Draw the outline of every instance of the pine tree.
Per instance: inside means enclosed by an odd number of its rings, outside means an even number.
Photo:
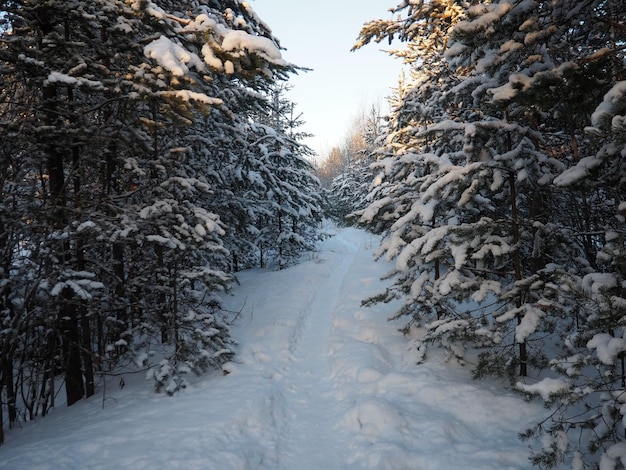
[[[594,456],[584,457],[587,442],[591,451],[602,450],[599,460],[612,468],[622,456],[620,408],[622,312],[621,255],[623,248],[621,202],[623,198],[621,120],[623,66],[622,7],[614,2],[499,2],[414,2],[400,4],[394,12],[407,14],[394,21],[370,23],[364,27],[360,44],[395,36],[411,41],[402,56],[415,64],[409,82],[400,89],[391,118],[387,144],[376,164],[380,171],[370,207],[360,212],[361,222],[386,235],[378,255],[396,259],[396,283],[374,300],[407,299],[398,316],[409,315],[411,323],[425,327],[424,341],[436,341],[460,359],[468,346],[481,352],[475,374],[504,373],[515,383],[515,375],[539,374],[547,364],[568,375],[567,380],[546,379],[535,386],[531,378],[519,380],[517,387],[530,394],[542,394],[558,405],[555,414],[528,436],[546,432],[543,449],[532,457],[536,465],[555,466],[568,452],[575,452],[577,465]],[[593,128],[583,132],[591,117]]]
[[[216,190],[207,170],[218,157],[206,142],[235,141],[246,111],[241,102],[259,103],[255,96],[294,68],[280,56],[279,45],[246,2],[108,2],[93,0],[85,2],[70,1],[4,2],[0,42],[2,159],[7,170],[2,184],[3,198],[0,239],[6,262],[4,270],[0,372],[9,406],[9,421],[15,421],[14,397],[22,393],[29,418],[45,413],[54,404],[59,372],[64,371],[68,405],[94,392],[95,374],[105,374],[125,360],[149,367],[157,348],[166,359],[152,375],[169,393],[184,385],[183,374],[220,365],[232,355],[232,344],[214,295],[230,283],[227,254],[222,241],[226,228],[213,209]]]
[[[531,5],[525,3],[482,6],[482,14],[494,14],[501,18],[488,26],[480,15],[457,28],[457,38],[470,47],[483,34],[492,54],[484,53],[483,66],[494,76],[489,93],[495,106],[507,105],[509,116],[541,132],[541,138],[535,145],[568,169],[554,179],[550,200],[531,201],[530,209],[541,216],[534,222],[536,262],[530,266],[539,272],[542,282],[533,284],[528,293],[541,297],[537,303],[543,310],[541,322],[554,329],[566,341],[556,343],[562,350],[550,363],[566,375],[552,397],[559,405],[543,447],[533,458],[534,463],[553,467],[570,452],[590,463],[596,459],[613,464],[623,457],[619,452],[623,430],[620,419],[614,419],[621,405],[620,396],[623,385],[620,357],[604,354],[614,335],[620,338],[623,310],[619,306],[623,294],[618,287],[621,278],[618,252],[624,245],[615,222],[616,207],[623,198],[622,165],[619,158],[607,166],[603,163],[605,155],[621,151],[619,125],[609,128],[607,118],[621,115],[620,81],[623,76],[623,29],[618,20],[624,15],[623,7],[614,2],[597,1],[581,5],[578,1]],[[599,139],[583,131],[590,121],[596,126]],[[510,41],[493,44],[493,38],[503,31]],[[555,241],[567,241],[561,250],[555,249]],[[533,390],[533,385],[519,384],[523,390]],[[580,389],[569,381],[576,376]],[[606,295],[613,300],[606,304],[602,298]],[[556,255],[560,252],[570,254],[569,258]],[[581,403],[588,412],[581,415]],[[598,451],[599,456],[587,455]]]
[[[623,122],[626,108],[623,66],[618,65],[623,59],[623,52],[616,46],[624,41],[624,33],[616,19],[624,14],[623,8],[611,2],[599,2],[584,13],[605,27],[592,32],[585,28],[576,32],[580,35],[588,35],[580,55],[569,66],[568,88],[576,91],[577,106],[566,115],[572,152],[568,168],[553,181],[568,196],[569,210],[567,214],[581,252],[588,264],[587,269],[563,274],[561,287],[568,294],[569,314],[576,320],[564,334],[564,341],[558,356],[551,361],[551,368],[561,375],[553,392],[545,398],[557,410],[550,417],[527,432],[527,436],[542,435],[545,445],[532,456],[537,464],[552,468],[567,457],[580,466],[600,464],[601,468],[623,468],[626,463],[624,451],[623,392],[625,387],[624,362],[625,275],[624,202],[626,195],[624,156],[625,136]],[[586,120],[575,112],[586,112],[609,79],[612,84]],[[547,384],[545,380],[535,384],[519,384],[519,388],[530,395],[538,396],[538,391]],[[602,84],[588,89],[594,82]],[[590,37],[601,42],[591,42]]]
[[[288,100],[286,96],[289,87],[279,84],[268,95],[266,114],[259,116],[259,128],[263,133],[256,143],[262,164],[265,169],[266,188],[262,204],[266,211],[266,216],[261,219],[258,242],[265,247],[266,255],[273,257],[277,266],[281,269],[294,262],[301,252],[312,249],[317,236],[315,230],[322,217],[322,199],[320,182],[314,174],[314,167],[308,159],[314,152],[300,141],[309,135],[298,130],[303,124],[302,118],[294,113],[295,104]]]
[[[283,251],[290,253],[289,257],[295,258],[302,250],[309,248],[316,238],[315,227],[321,216],[321,187],[307,158],[312,151],[299,141],[307,136],[297,129],[302,125],[300,116],[294,116],[294,104],[288,101],[284,95],[286,89],[284,83],[279,83],[260,94],[249,95],[237,106],[246,117],[223,124],[219,136],[206,143],[214,154],[221,155],[209,164],[209,177],[216,189],[212,204],[225,225],[224,243],[231,253],[231,263],[234,271],[260,265],[265,266],[274,262],[280,266],[278,255],[281,250],[279,240],[283,240]],[[279,199],[278,194],[285,194],[285,188],[291,195]],[[289,232],[296,231],[289,242]],[[233,104],[238,102],[231,97]]]

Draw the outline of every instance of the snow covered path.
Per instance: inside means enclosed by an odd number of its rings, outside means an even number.
[[[50,416],[8,433],[6,446],[0,447],[0,469],[107,469],[332,470],[376,469],[381,470],[529,469],[527,444],[517,440],[517,433],[543,413],[540,406],[525,404],[494,383],[472,381],[467,370],[454,363],[446,363],[435,351],[424,365],[415,365],[409,341],[386,319],[395,306],[361,307],[361,300],[384,289],[380,278],[390,267],[371,258],[379,240],[357,229],[341,229],[321,245],[321,250],[304,263],[282,271],[250,271],[240,274],[241,285],[223,300],[227,309],[239,312],[232,330],[241,347],[226,376],[217,373],[200,379],[174,398],[154,394],[142,377],[126,380],[126,387],[120,390],[112,380],[95,396],[70,408],[56,408]]]
[[[345,461],[345,457],[340,459],[341,443],[346,442],[347,436],[339,434],[338,421],[341,411],[332,390],[332,383],[330,378],[329,347],[329,336],[334,314],[342,297],[344,280],[353,267],[356,254],[360,246],[347,244],[345,254],[340,250],[336,257],[343,257],[338,267],[316,287],[316,291],[308,293],[315,296],[310,304],[301,305],[302,313],[302,330],[297,329],[293,348],[294,360],[287,369],[286,383],[288,383],[286,400],[289,424],[287,428],[285,458],[280,467],[286,470],[297,468],[325,469],[336,468],[338,461]],[[305,286],[315,279],[304,279]],[[312,362],[310,358],[319,358]]]
[[[360,251],[362,239],[341,235],[325,243],[325,253],[309,263],[311,270],[304,270],[298,280],[292,278],[297,268],[271,274],[255,283],[246,277],[256,275],[251,273],[243,274],[243,285],[235,300],[240,299],[242,294],[247,299],[245,308],[252,312],[248,323],[243,322],[239,336],[249,335],[237,359],[255,371],[257,377],[270,379],[270,405],[274,419],[269,434],[275,433],[277,455],[272,457],[277,469],[322,469],[343,468],[338,463],[348,458],[341,455],[342,448],[349,436],[340,427],[341,410],[330,379],[329,342],[330,333],[337,308],[345,297],[344,280],[354,274],[356,254]],[[265,314],[259,316],[256,312],[275,312],[270,325]],[[290,286],[284,291],[276,286]],[[236,303],[230,308],[238,308]]]

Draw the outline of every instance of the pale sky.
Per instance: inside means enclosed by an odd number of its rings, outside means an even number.
[[[387,43],[372,43],[357,51],[350,52],[363,24],[371,20],[391,18],[388,8],[396,6],[397,0],[317,0],[311,1],[253,0],[249,3],[262,20],[269,26],[284,48],[283,57],[296,65],[314,69],[310,72],[293,76],[289,83],[294,87],[289,97],[296,105],[296,110],[302,113],[306,126],[302,129],[316,136],[305,141],[323,160],[331,148],[342,144],[352,123],[362,109],[367,109],[372,103],[379,103],[387,110],[386,98],[396,86],[402,67],[401,60],[393,58],[381,50],[389,47]]]

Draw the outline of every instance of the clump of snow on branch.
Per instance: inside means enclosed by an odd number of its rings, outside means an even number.
[[[605,333],[601,333],[595,335],[587,344],[588,349],[595,349],[598,358],[604,365],[612,365],[615,361],[620,353],[626,351],[626,339],[618,337],[615,337]]]
[[[534,384],[527,384],[520,382],[516,383],[516,387],[523,392],[535,395],[536,394],[540,396],[545,401],[549,401],[554,396],[567,391],[571,389],[571,384],[565,380],[549,378],[545,378]]]
[[[200,33],[208,33],[212,39],[209,43],[202,45],[201,50],[204,61],[211,68],[228,73],[233,71],[233,64],[231,60],[223,60],[219,58],[220,53],[226,53],[234,57],[242,57],[250,54],[259,56],[271,64],[283,67],[290,66],[288,62],[284,60],[278,46],[269,38],[251,34],[244,30],[232,29],[205,14],[199,14],[195,19],[187,20],[179,20],[183,25],[178,29],[181,34]],[[169,39],[162,37],[146,46],[144,52],[147,57],[155,59],[161,65],[174,73],[185,69],[187,63],[191,60],[198,70],[202,70],[196,62],[197,56],[186,51],[179,51],[180,46],[168,44]],[[159,19],[163,18],[156,9],[151,7],[148,12]],[[246,9],[249,13],[252,9],[246,4]],[[188,55],[192,59],[187,59]]]
[[[169,71],[175,76],[185,76],[189,71],[189,66],[192,66],[201,72],[205,70],[205,66],[198,56],[188,51],[180,45],[175,43],[170,39],[162,35],[161,37],[145,46],[144,53],[146,57],[156,60],[157,63]]]

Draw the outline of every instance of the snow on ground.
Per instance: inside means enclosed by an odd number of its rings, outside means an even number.
[[[371,258],[379,239],[362,231],[350,228],[339,230],[302,264],[282,271],[250,271],[240,274],[241,285],[225,298],[226,308],[239,312],[232,329],[241,346],[234,362],[228,365],[229,375],[217,373],[200,379],[174,398],[156,394],[142,377],[125,378],[126,387],[120,389],[117,379],[109,378],[97,395],[72,407],[54,409],[49,416],[10,431],[0,453],[0,469],[206,469],[235,470],[452,469],[530,469],[527,444],[517,440],[517,433],[544,413],[541,406],[526,404],[493,382],[472,382],[468,371],[455,363],[446,363],[434,353],[423,365],[415,365],[409,342],[387,318],[397,305],[361,306],[361,300],[382,290],[380,278],[390,267]]]

